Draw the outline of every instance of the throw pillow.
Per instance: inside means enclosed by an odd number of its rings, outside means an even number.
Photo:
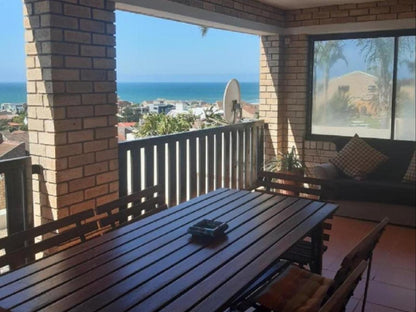
[[[329,161],[336,166],[348,176],[361,180],[365,178],[370,173],[374,171],[377,167],[389,158],[372,147],[356,134],[343,148],[337,155],[337,156]]]
[[[413,154],[413,156],[410,162],[407,170],[403,178],[403,182],[416,182],[416,150]]]

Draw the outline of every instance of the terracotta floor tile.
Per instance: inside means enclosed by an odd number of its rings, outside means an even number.
[[[416,289],[416,275],[414,271],[391,267],[383,265],[374,265],[372,270],[373,280],[381,282],[388,284],[410,289]]]
[[[367,302],[378,304],[384,306],[398,309],[403,311],[407,311],[411,312],[416,310],[416,294],[414,290],[408,289],[387,284],[375,281],[370,281],[369,289],[368,293]]]
[[[393,308],[387,307],[384,306],[371,303],[368,302],[365,307],[365,312],[401,312],[403,311],[399,310]],[[356,306],[354,312],[361,312],[362,306],[362,301],[360,301]]]
[[[370,278],[369,292],[367,302],[366,311],[371,312],[387,312],[408,311],[415,312],[416,300],[416,277],[416,230],[412,228],[388,225],[373,253],[373,266]],[[339,217],[335,217],[332,221],[333,226],[330,232],[330,241],[327,243],[328,249],[324,255],[323,264],[323,275],[329,277],[333,277],[339,266],[343,258],[377,223]],[[361,302],[364,292],[365,274],[364,272],[363,279],[357,287],[346,311],[352,311],[356,312],[361,311]],[[350,310],[352,306],[355,310]]]
[[[345,309],[345,312],[351,312],[355,311],[357,304],[358,306],[359,300],[360,299],[352,298],[351,298],[348,303]]]

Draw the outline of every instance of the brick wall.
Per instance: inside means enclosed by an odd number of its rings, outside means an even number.
[[[292,27],[318,25],[331,24],[372,21],[389,20],[409,18],[415,18],[416,5],[414,0],[389,0],[385,1],[376,1],[363,3],[340,5],[328,6],[296,10],[292,10],[286,11],[285,18],[285,23],[286,27]]]
[[[284,11],[282,10],[264,3],[247,0],[168,0],[170,1],[179,3],[213,12],[232,16],[252,21],[274,25],[283,26],[284,24]]]
[[[97,205],[118,197],[118,173],[116,119],[115,47],[114,2],[104,0],[40,1],[25,0],[24,11],[24,20],[27,60],[28,124],[29,130],[30,152],[33,164],[40,164],[44,170],[39,180],[34,182],[34,200],[36,216],[48,219],[56,219]]]
[[[266,153],[268,157],[272,157],[279,151],[285,151],[295,146],[299,154],[305,161],[307,166],[311,167],[319,163],[327,162],[329,158],[334,157],[336,153],[334,144],[330,142],[305,140],[306,128],[307,87],[308,71],[308,35],[288,35],[286,36],[263,36],[260,55],[261,61],[260,88],[260,116],[266,120],[272,130],[266,144]],[[299,10],[287,11],[286,18],[286,26],[293,27],[336,23],[359,22],[365,21],[408,18],[415,17],[416,5],[414,1],[402,0],[393,0],[355,4],[331,6]]]

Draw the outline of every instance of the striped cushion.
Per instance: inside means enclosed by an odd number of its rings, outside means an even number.
[[[407,170],[403,178],[403,182],[416,182],[416,150],[413,154],[413,156],[410,162]]]
[[[332,280],[305,270],[293,265],[291,265],[272,282],[263,290],[257,298],[256,301],[263,306],[275,311],[290,312],[294,311],[299,312],[310,312],[319,310],[319,308],[332,282]]]
[[[330,162],[336,166],[348,176],[359,179],[365,178],[370,173],[374,171],[377,167],[388,159],[388,157],[376,150],[363,140],[356,134],[343,148],[334,159],[330,159]]]

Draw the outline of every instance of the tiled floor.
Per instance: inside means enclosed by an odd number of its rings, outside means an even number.
[[[407,311],[412,312],[416,311],[416,230],[411,228],[388,225],[374,252],[373,259],[373,267],[371,272],[369,290],[365,312],[388,312]],[[332,278],[337,270],[344,256],[358,243],[360,239],[374,227],[375,223],[339,217],[335,217],[332,221],[333,226],[330,232],[330,241],[327,243],[328,249],[324,256],[323,271],[324,275]],[[347,312],[356,312],[361,310],[364,287],[364,278],[358,286],[346,309]]]

